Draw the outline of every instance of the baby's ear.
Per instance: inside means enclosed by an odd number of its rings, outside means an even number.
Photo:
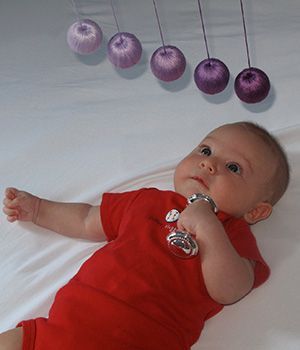
[[[270,203],[266,202],[261,202],[257,204],[257,205],[244,215],[244,218],[248,224],[254,224],[269,217],[271,215],[272,211],[272,206]]]

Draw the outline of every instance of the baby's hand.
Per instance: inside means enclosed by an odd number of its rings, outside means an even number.
[[[211,206],[208,202],[204,201],[195,201],[195,202],[187,206],[181,213],[178,221],[177,226],[180,231],[184,231],[196,236],[196,237],[204,231],[210,227],[217,225],[219,225],[217,217],[213,211]]]
[[[3,201],[4,206],[2,211],[7,215],[7,219],[9,222],[13,222],[17,220],[24,221],[30,221],[35,222],[36,220],[39,208],[40,200],[39,198],[31,194],[24,191],[20,191],[15,188],[7,188],[5,191],[5,197]]]

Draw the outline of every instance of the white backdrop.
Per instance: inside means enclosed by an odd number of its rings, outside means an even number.
[[[226,91],[214,96],[203,95],[193,83],[193,70],[206,55],[196,0],[156,0],[166,43],[174,45],[183,51],[187,60],[187,68],[182,78],[172,83],[162,83],[152,75],[149,64],[152,53],[161,45],[159,33],[151,0],[118,0],[114,1],[121,30],[134,33],[142,42],[143,52],[141,62],[129,70],[119,70],[113,67],[107,58],[106,49],[107,41],[117,32],[109,1],[84,0],[76,1],[80,17],[94,19],[101,27],[105,36],[100,50],[90,56],[81,56],[71,53],[66,42],[66,31],[77,18],[70,2],[53,0],[4,1],[0,0],[0,122],[0,193],[8,186],[15,186],[54,200],[99,202],[101,192],[120,186],[128,188],[146,185],[171,187],[171,171],[177,160],[189,152],[208,131],[221,124],[241,120],[252,120],[260,123],[278,136],[288,152],[293,170],[291,186],[269,220],[255,226],[254,231],[264,256],[272,268],[272,275],[268,282],[241,302],[224,310],[222,314],[209,321],[195,349],[296,350],[300,348],[300,308],[298,267],[300,262],[300,242],[297,216],[299,212],[299,192],[300,128],[299,124],[300,58],[299,38],[300,30],[300,0],[247,0],[245,7],[250,52],[252,65],[264,70],[270,78],[272,87],[268,98],[261,103],[250,105],[242,103],[233,92],[234,77],[247,65],[239,0],[203,0],[203,9],[211,56],[219,58],[226,63],[232,75]],[[46,315],[56,290],[74,274],[80,265],[100,245],[68,239],[34,227],[29,224],[9,224],[0,214],[0,331],[13,327],[19,320],[30,317]]]

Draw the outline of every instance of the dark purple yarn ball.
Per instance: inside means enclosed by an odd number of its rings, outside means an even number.
[[[257,68],[252,67],[245,69],[239,73],[235,80],[235,86],[234,84],[235,91],[237,95],[243,102],[250,103],[256,103],[261,101],[266,98],[269,92],[270,88],[270,82],[268,76],[261,70]]]
[[[181,77],[185,70],[186,66],[186,62],[185,57],[181,51],[177,47],[168,45],[169,46],[163,46],[158,48],[153,54],[151,58],[150,64],[152,72],[157,78],[163,81],[168,82],[173,81]]]
[[[229,71],[226,65],[221,61],[215,58],[209,58],[200,62],[195,69],[194,74],[194,80],[198,88],[203,92],[207,94],[212,94],[210,95],[216,94],[224,90],[228,83],[230,75]]]
[[[85,19],[76,22],[71,25],[68,30],[67,35],[67,41],[69,46],[71,50],[79,54],[85,55],[90,54],[96,51],[100,47],[102,40],[103,35],[101,29],[98,24],[93,21],[89,19]]]
[[[114,35],[110,40],[108,44],[108,57],[112,64],[113,64],[117,67],[122,68],[128,68],[136,64],[140,60],[142,52],[142,47],[140,42],[135,35],[126,32],[122,32]]]

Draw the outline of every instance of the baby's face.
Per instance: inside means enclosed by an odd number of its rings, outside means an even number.
[[[200,192],[211,196],[220,210],[237,217],[241,217],[251,209],[258,203],[267,200],[266,190],[266,186],[276,168],[272,158],[272,153],[265,144],[258,136],[239,125],[226,125],[212,131],[190,154],[179,163],[175,170],[174,181],[175,190],[182,195],[187,197],[194,193]]]

